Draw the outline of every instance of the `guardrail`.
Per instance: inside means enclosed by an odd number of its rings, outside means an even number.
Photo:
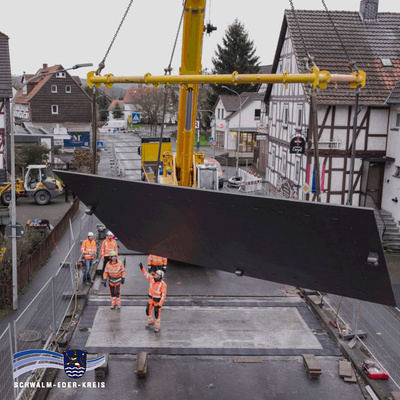
[[[59,226],[70,225],[70,246],[66,256],[57,251],[53,253],[54,265],[60,265],[54,276],[48,280],[30,303],[14,321],[12,325],[10,324],[0,336],[0,388],[0,400],[23,399],[29,399],[34,393],[35,389],[28,386],[14,388],[14,384],[20,382],[37,382],[46,369],[40,368],[34,371],[29,371],[14,380],[13,373],[14,369],[13,354],[20,351],[42,349],[53,350],[56,342],[60,339],[67,313],[72,309],[72,302],[76,295],[81,274],[78,270],[75,262],[79,257],[82,238],[87,238],[87,232],[93,230],[93,216],[84,215],[79,222],[79,233],[74,237],[71,220],[64,222]],[[60,227],[60,235],[63,233]]]
[[[350,332],[354,333],[375,359],[389,372],[390,378],[400,390],[400,317],[396,315],[398,309],[377,304],[330,294],[324,296],[324,301],[340,319],[344,326],[348,325]],[[363,338],[357,336],[360,331],[366,332],[367,336]]]

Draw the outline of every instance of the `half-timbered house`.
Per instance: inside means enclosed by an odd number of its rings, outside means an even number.
[[[378,0],[361,0],[360,11],[322,11],[286,10],[283,21],[272,70],[273,73],[297,73],[306,71],[306,65],[303,61],[308,52],[318,67],[331,73],[350,74],[349,59],[356,61],[355,67],[366,72],[366,85],[360,91],[357,119],[355,155],[351,152],[355,103],[355,89],[350,89],[346,84],[328,85],[328,89],[316,89],[319,160],[321,181],[321,200],[328,203],[345,204],[349,202],[349,194],[352,188],[352,205],[364,205],[369,200],[373,200],[380,208],[382,203],[383,179],[388,163],[388,132],[390,125],[391,105],[387,103],[387,99],[400,77],[400,14],[378,12]],[[272,188],[286,197],[308,200],[316,199],[312,193],[314,174],[314,145],[309,127],[310,115],[310,88],[303,84],[291,84],[285,89],[284,85],[270,84],[267,88],[265,101],[269,108],[269,135],[267,179]],[[292,138],[304,135],[306,142],[305,154],[291,153],[289,147]],[[354,174],[350,173],[352,156],[354,160]],[[353,176],[351,186],[348,180]]]
[[[6,144],[7,140],[6,132],[9,131],[10,122],[7,116],[10,115],[10,103],[12,96],[12,84],[9,51],[8,36],[0,32],[0,171],[4,172],[6,170],[7,166]],[[5,174],[0,172],[0,180],[5,180]]]

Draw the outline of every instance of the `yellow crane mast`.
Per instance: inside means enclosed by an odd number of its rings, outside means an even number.
[[[348,74],[332,74],[327,71],[320,71],[315,65],[309,73],[291,74],[287,71],[282,74],[240,74],[236,71],[231,74],[219,75],[202,75],[202,68],[201,61],[203,37],[205,31],[204,18],[205,14],[206,0],[185,0],[184,7],[183,32],[181,65],[179,75],[153,76],[149,73],[143,76],[114,76],[110,74],[102,76],[93,71],[88,73],[88,87],[99,86],[103,83],[106,88],[111,88],[114,83],[138,83],[157,86],[161,84],[167,85],[176,84],[180,85],[176,156],[169,155],[164,159],[168,164],[172,177],[165,181],[170,183],[188,187],[196,186],[195,171],[195,161],[202,162],[203,155],[194,153],[195,122],[197,107],[198,84],[244,84],[283,83],[286,87],[290,83],[303,83],[310,84],[313,89],[319,88],[325,89],[328,83],[348,83],[351,88],[357,89],[365,85],[366,75],[364,71],[359,71]],[[164,168],[164,176],[168,169]]]

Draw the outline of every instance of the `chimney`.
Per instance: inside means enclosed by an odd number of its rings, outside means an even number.
[[[370,20],[376,21],[378,16],[378,10],[379,0],[361,0],[360,7],[360,13],[359,11],[362,20],[365,21],[372,21]]]
[[[43,69],[47,69],[48,65],[49,64],[43,64]]]

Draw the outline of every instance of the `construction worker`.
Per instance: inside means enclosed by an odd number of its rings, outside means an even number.
[[[167,258],[160,256],[149,254],[147,262],[148,262],[148,272],[154,276],[154,275],[157,270],[162,270],[165,274],[167,267]]]
[[[112,238],[114,236],[112,232],[108,231],[106,235],[106,239],[102,242],[101,249],[101,258],[103,261],[103,265],[102,274],[104,273],[105,267],[108,262],[109,262],[110,258],[110,251],[114,251],[118,257],[118,246],[116,240]]]
[[[107,263],[103,274],[103,278],[102,282],[106,288],[107,279],[109,279],[109,285],[111,300],[111,309],[114,309],[116,305],[118,309],[121,309],[121,284],[124,284],[125,280],[125,269],[124,265],[121,260],[117,259],[117,254],[114,250],[109,253],[110,261]]]
[[[95,240],[94,241],[94,236],[93,232],[88,232],[88,237],[82,244],[81,249],[81,253],[85,267],[83,275],[83,283],[91,283],[91,276],[90,272],[91,268],[94,258],[97,253],[97,244]]]
[[[155,272],[154,277],[151,273],[146,272],[141,262],[139,264],[141,271],[146,278],[150,281],[149,289],[148,298],[149,296],[148,304],[146,308],[146,312],[148,323],[145,328],[149,328],[154,326],[154,332],[158,333],[160,330],[161,306],[162,307],[166,297],[167,288],[167,284],[163,280],[164,275],[164,271],[158,270]],[[155,322],[152,315],[153,307],[154,308],[154,312]]]

